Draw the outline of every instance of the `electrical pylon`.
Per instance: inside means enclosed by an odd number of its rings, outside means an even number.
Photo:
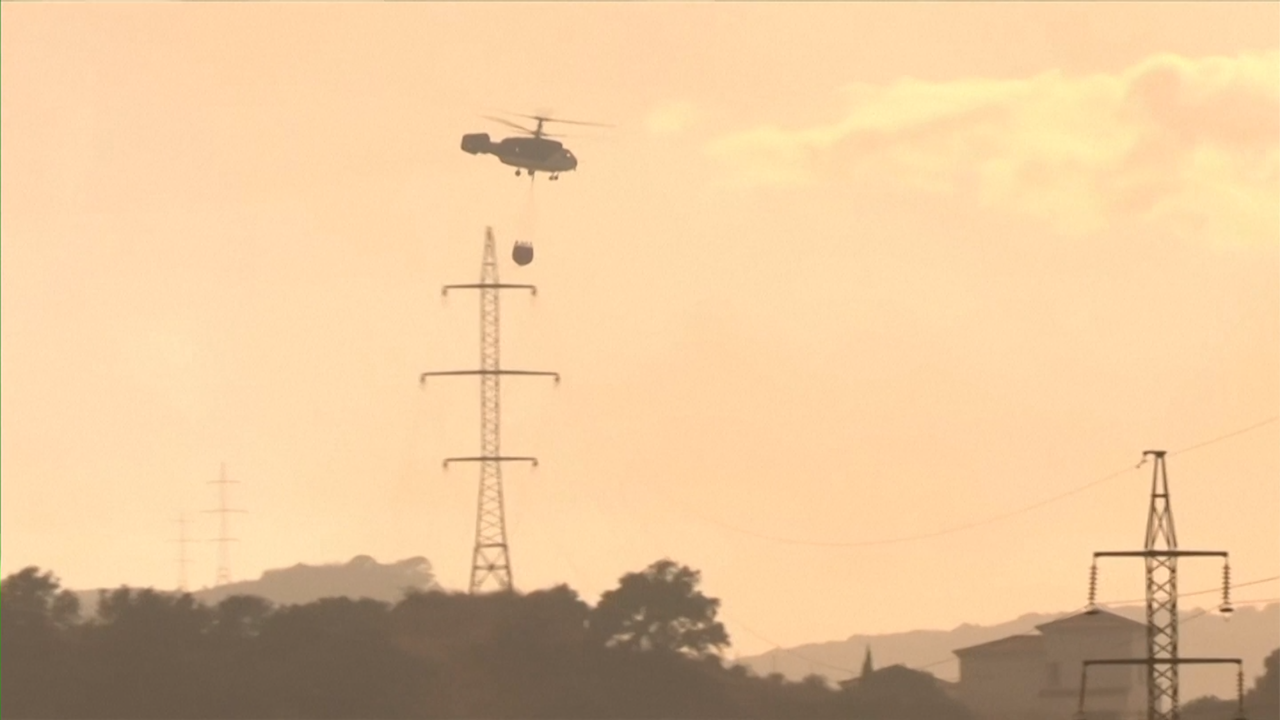
[[[186,547],[192,541],[187,534],[187,521],[185,513],[182,513],[176,521],[179,525],[179,537],[173,541],[179,544],[179,555],[177,562],[179,569],[179,580],[178,587],[179,591],[185,593],[188,589],[188,576],[187,572],[188,564],[188,557]]]
[[[500,283],[492,228],[486,228],[480,284],[444,285],[442,295],[456,289],[475,289],[480,291],[481,321],[480,369],[426,372],[419,377],[422,384],[430,376],[453,375],[477,375],[481,377],[481,451],[479,456],[447,458],[444,462],[445,469],[453,462],[476,462],[480,464],[480,481],[470,586],[471,594],[482,592],[487,584],[496,585],[499,591],[511,592],[514,588],[509,548],[506,534],[501,465],[505,462],[528,462],[536,466],[537,458],[525,456],[502,456],[500,449],[501,410],[500,399],[500,376],[507,375],[550,376],[559,384],[560,376],[554,372],[501,369],[500,362],[499,290],[525,289],[536,295],[536,287],[532,285]]]
[[[218,555],[217,574],[215,580],[215,587],[231,582],[229,543],[239,540],[229,536],[228,515],[232,513],[242,513],[246,511],[239,509],[228,508],[227,485],[238,484],[238,482],[227,478],[224,462],[220,467],[220,478],[207,484],[219,485],[219,508],[212,510],[206,510],[207,513],[215,513],[220,515],[220,529],[219,536],[213,540],[218,543]]]
[[[1148,720],[1180,720],[1179,667],[1184,664],[1235,663],[1240,666],[1239,659],[1215,658],[1180,658],[1178,654],[1179,632],[1178,628],[1177,561],[1179,557],[1222,557],[1224,561],[1223,582],[1223,602],[1219,609],[1224,615],[1232,612],[1230,601],[1230,569],[1227,551],[1178,550],[1165,461],[1166,452],[1162,450],[1144,451],[1142,465],[1149,457],[1154,459],[1153,474],[1144,549],[1140,551],[1113,551],[1095,552],[1091,571],[1088,612],[1096,613],[1097,559],[1101,557],[1141,557],[1145,559],[1147,639],[1147,655],[1145,659],[1121,660],[1087,660],[1081,673],[1080,714],[1084,712],[1084,674],[1090,664],[1139,664],[1147,667]]]

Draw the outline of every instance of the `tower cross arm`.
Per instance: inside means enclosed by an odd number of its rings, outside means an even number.
[[[451,463],[464,462],[528,462],[535,467],[539,465],[536,457],[524,456],[472,456],[470,457],[460,457],[448,458],[443,461],[444,468],[447,469]]]
[[[1238,666],[1242,664],[1242,660],[1238,658],[1139,658],[1083,660],[1084,666],[1103,665],[1173,665],[1196,664],[1234,664]]]
[[[442,296],[447,296],[450,290],[471,289],[486,290],[490,289],[495,290],[526,289],[534,295],[538,294],[536,286],[528,284],[486,283],[472,283],[470,284],[456,284],[446,285],[442,287]]]
[[[536,376],[548,376],[553,377],[556,383],[560,383],[560,375],[556,372],[501,369],[479,369],[473,370],[435,371],[420,373],[420,383],[425,384],[427,378],[433,376],[491,375],[513,375]]]
[[[1223,551],[1182,550],[1172,549],[1149,549],[1147,550],[1121,551],[1098,551],[1094,553],[1094,558],[1103,557],[1228,557],[1228,553]]]

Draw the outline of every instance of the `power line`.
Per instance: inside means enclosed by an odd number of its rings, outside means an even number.
[[[757,632],[745,624],[721,610],[723,614],[736,624],[758,639],[773,646],[774,652],[783,652],[813,664],[820,665],[847,673],[851,676],[856,676],[857,672],[845,667],[813,659],[804,655],[797,651],[782,646]],[[920,665],[909,666],[911,669],[920,671],[959,660],[953,655],[947,658]],[[1084,611],[1088,606],[1082,606],[1064,614],[1068,616]],[[1184,624],[1200,617],[1209,612],[1202,609],[1200,613],[1186,620]],[[1126,638],[1123,643],[1130,642]]]
[[[810,663],[846,673],[855,678],[858,673],[850,668],[811,658],[793,649],[783,647],[778,643],[760,633],[721,609],[721,614],[759,640],[773,647],[773,652],[782,652]],[[921,671],[958,661],[954,654],[946,658],[923,664],[913,665],[909,669]],[[1235,605],[1250,605],[1280,602],[1280,598],[1263,598],[1251,600],[1233,601]],[[1183,620],[1183,625],[1212,614],[1211,610],[1201,609],[1195,614]],[[1242,587],[1280,579],[1280,576],[1236,584],[1232,587]],[[1070,616],[1088,609],[1086,604],[1066,613],[1063,616]],[[1183,596],[1203,594],[1209,592],[1220,592],[1220,587],[1207,590],[1184,594]],[[1119,647],[1130,641],[1126,639],[1113,645]],[[1121,603],[1107,603],[1108,606],[1113,606]]]
[[[1267,578],[1263,578],[1243,583],[1231,583],[1231,590],[1244,587],[1280,580],[1280,576],[1272,576]],[[1218,587],[1192,592],[1178,594],[1178,599],[1212,593],[1218,593],[1222,591],[1221,585]],[[1106,602],[1107,606],[1119,606],[1131,604],[1146,603],[1145,598]]]
[[[811,658],[789,649],[783,647],[778,643],[764,636],[730,613],[721,605],[717,607],[717,614],[722,615],[734,625],[742,629],[759,640],[773,646],[774,650],[790,654],[803,660],[813,665],[818,665],[848,673],[852,676],[857,674],[847,668]],[[624,533],[620,533],[612,523],[608,523],[609,531],[614,537],[629,547],[634,547],[632,538]],[[657,545],[663,545],[647,524],[640,522],[639,526],[644,534]],[[556,543],[567,561],[573,566],[572,561],[563,547]],[[609,499],[611,506],[613,498]]]
[[[952,662],[957,662],[959,658],[953,654],[952,656],[946,659],[935,661],[926,665],[916,666],[913,669],[921,670]],[[1184,625],[1195,620],[1197,620],[1209,614],[1209,610],[1200,609],[1197,613],[1182,621]],[[1128,638],[1124,638],[1113,643],[1106,645],[1107,649],[1120,648],[1128,645],[1132,641]],[[1064,616],[1070,616],[1086,610],[1089,607],[1086,605],[1064,614]]]
[[[1241,429],[1233,431],[1215,438],[1174,451],[1167,453],[1170,457],[1193,451],[1237,436],[1242,435],[1280,420],[1280,416],[1275,416]]]
[[[784,647],[779,643],[750,626],[721,606],[717,608],[718,614],[760,641],[771,647],[773,654],[783,653],[808,663],[844,673],[855,678],[859,673],[842,665],[816,659],[796,650]],[[909,666],[910,669],[922,671],[959,660],[955,655],[925,664]],[[1280,580],[1280,575],[1231,584],[1233,588],[1247,587]],[[1280,601],[1280,597],[1249,600],[1234,600],[1235,605],[1252,605]],[[1222,591],[1219,587],[1179,594],[1179,598]],[[1185,624],[1206,616],[1211,611],[1203,609],[1181,622]],[[1087,610],[1088,604],[1063,614],[1069,616]],[[640,525],[644,533],[655,539],[647,525]],[[1129,601],[1115,601],[1103,603],[1108,606],[1121,605]],[[566,560],[572,563],[563,547],[559,547]],[[758,657],[768,653],[761,653]]]
[[[741,534],[782,544],[822,547],[864,547],[895,544],[944,536],[998,522],[1042,507],[1110,481],[1136,470],[1141,464],[1116,471],[1096,480],[1018,509],[969,523],[931,532],[899,537],[848,542],[811,540],[781,537],[758,532],[708,518],[694,511],[678,499],[667,497],[679,506],[689,515],[705,523],[723,528]],[[1238,430],[1168,453],[1171,456],[1194,451],[1247,433],[1277,422],[1280,416],[1274,416],[1268,419]]]
[[[772,646],[774,652],[783,652],[805,661],[813,665],[818,665],[848,673],[851,676],[857,676],[857,672],[845,667],[814,659],[806,656],[794,650],[784,647],[754,630],[740,620],[726,612],[722,607],[719,612],[736,625],[740,627],[758,639]]]
[[[772,647],[775,654],[779,652],[788,654],[813,665],[818,665],[855,676],[856,672],[849,668],[812,658],[792,649],[786,648],[757,631],[721,607],[717,611],[728,620],[754,637]],[[897,542],[940,535],[988,523],[1048,504],[1054,501],[1082,491],[1141,467],[1140,463],[1087,484],[1014,512],[946,531],[908,538],[880,541],[880,543]],[[1280,420],[1280,415],[1264,421],[1175,451],[1169,455],[1190,452],[1252,431]],[[1280,576],[1273,576],[1235,584],[1231,587],[1244,587],[1277,580]],[[957,660],[953,656],[923,665],[913,666],[912,669],[922,670]],[[876,544],[875,542],[857,543],[809,543],[805,541],[789,541],[794,543],[842,546]],[[1220,588],[1209,589],[1182,594],[1178,597],[1218,592]],[[656,539],[647,524],[641,523],[641,530],[652,539]],[[1241,605],[1264,603],[1271,600],[1236,601]],[[1184,623],[1200,617],[1207,611],[1203,611],[1199,614],[1186,619]],[[560,550],[567,562],[573,563],[561,546]],[[1067,615],[1087,609],[1087,605],[1076,609]],[[1134,601],[1119,601],[1106,604],[1118,605]],[[609,525],[611,533],[621,537],[614,527]],[[758,534],[736,528],[729,528],[747,534]]]

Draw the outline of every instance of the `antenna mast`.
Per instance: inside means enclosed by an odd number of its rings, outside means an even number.
[[[229,513],[244,513],[243,509],[232,509],[228,507],[227,486],[240,483],[227,478],[224,462],[220,467],[220,478],[207,484],[219,485],[219,509],[204,511],[210,513],[216,513],[220,515],[220,532],[218,537],[213,540],[218,543],[218,564],[215,587],[231,582],[231,578],[229,554],[229,543],[239,540],[230,536],[228,517]]]
[[[480,482],[470,587],[472,595],[481,592],[488,585],[496,585],[499,591],[509,592],[513,590],[512,572],[506,532],[501,467],[503,462],[528,462],[536,466],[537,458],[525,456],[503,456],[500,451],[500,375],[552,376],[559,384],[559,373],[551,372],[501,369],[500,365],[499,318],[499,290],[524,289],[536,295],[536,286],[499,283],[494,239],[491,227],[486,229],[480,284],[444,285],[442,296],[455,289],[475,289],[480,291],[481,321],[480,369],[426,372],[419,377],[422,384],[431,376],[456,375],[478,375],[481,379],[481,454],[473,457],[455,457],[444,460],[445,469],[453,462],[476,462],[480,464]]]
[[[1147,450],[1139,466],[1154,457],[1154,464],[1144,548],[1140,551],[1118,551],[1094,552],[1087,612],[1098,613],[1095,601],[1098,557],[1141,557],[1145,559],[1147,638],[1147,657],[1143,659],[1107,660],[1086,660],[1082,669],[1078,717],[1084,717],[1086,671],[1090,665],[1111,664],[1145,665],[1147,670],[1148,720],[1180,720],[1179,667],[1184,664],[1237,664],[1239,685],[1243,683],[1241,660],[1232,658],[1181,658],[1178,653],[1179,633],[1178,622],[1177,561],[1179,557],[1222,557],[1224,562],[1222,614],[1229,615],[1233,610],[1230,600],[1230,571],[1228,553],[1224,551],[1179,550],[1177,545],[1165,462],[1166,450]],[[1243,714],[1242,689],[1238,701]]]

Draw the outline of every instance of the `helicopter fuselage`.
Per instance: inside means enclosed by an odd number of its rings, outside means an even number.
[[[576,170],[578,159],[558,141],[540,137],[509,137],[493,143],[485,132],[463,136],[462,150],[474,154],[486,153],[495,155],[502,164],[535,172],[557,173]]]

